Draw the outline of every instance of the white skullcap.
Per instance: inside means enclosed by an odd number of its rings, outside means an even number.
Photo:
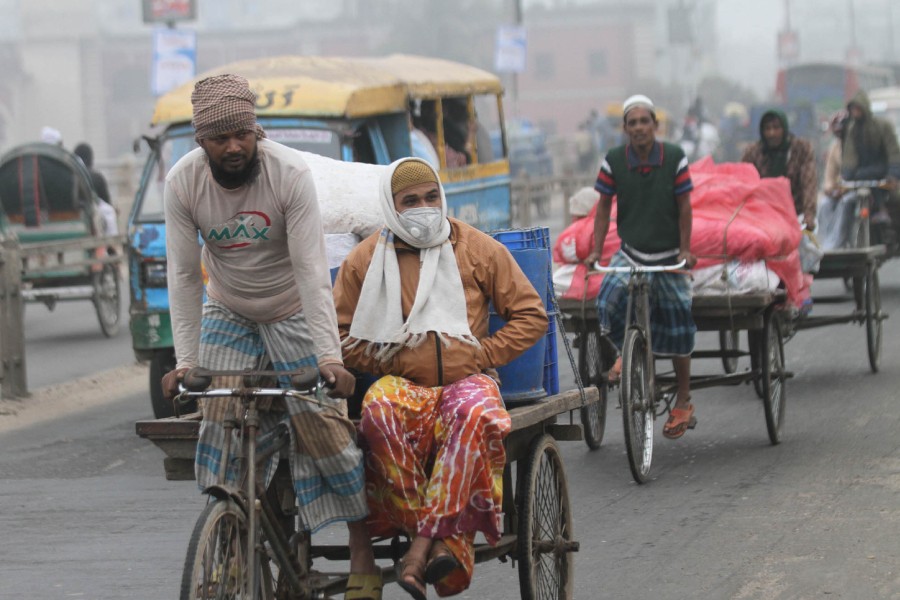
[[[61,143],[62,139],[61,132],[54,128],[48,126],[44,126],[41,131],[40,137],[41,141],[50,144],[57,144]]]
[[[629,111],[635,108],[645,108],[655,115],[655,108],[653,103],[647,96],[638,94],[639,95],[634,95],[625,100],[623,104],[623,117],[626,116]]]
[[[577,217],[582,217],[588,215],[599,199],[599,193],[592,187],[583,187],[571,196],[568,201],[569,207],[569,215]]]

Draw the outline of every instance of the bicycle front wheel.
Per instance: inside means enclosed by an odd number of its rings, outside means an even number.
[[[214,501],[208,504],[198,519],[191,536],[184,566],[180,596],[180,600],[209,600],[213,599],[252,600],[257,597],[250,593],[246,572],[247,558],[247,525],[244,512],[232,499]]]
[[[629,464],[634,480],[638,483],[644,483],[648,478],[652,460],[655,411],[652,400],[652,393],[650,377],[650,352],[643,334],[639,329],[631,328],[626,333],[622,350],[623,366],[620,393],[626,447]]]

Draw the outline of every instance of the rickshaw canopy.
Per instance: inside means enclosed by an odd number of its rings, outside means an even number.
[[[30,232],[27,237],[38,237],[42,239],[61,239],[79,235],[93,235],[96,230],[93,220],[97,198],[92,187],[90,175],[82,161],[74,154],[56,145],[37,142],[14,147],[0,157],[0,202],[5,220],[4,226],[17,229],[21,238],[24,232],[20,227],[27,228]]]
[[[258,96],[256,111],[259,116],[281,117],[362,118],[381,114],[406,112],[410,98],[428,99],[475,94],[500,94],[503,87],[496,75],[474,67],[445,60],[407,55],[392,55],[378,58],[353,58],[310,56],[283,56],[235,62],[210,70],[159,98],[151,122],[154,126],[190,122],[192,115],[191,95],[195,83],[207,77],[229,73],[245,76]]]

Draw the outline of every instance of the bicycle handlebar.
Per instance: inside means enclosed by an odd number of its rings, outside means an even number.
[[[323,408],[336,408],[323,403],[320,391],[332,387],[318,375],[318,369],[308,368],[291,371],[235,371],[223,370],[219,371],[193,368],[184,375],[184,381],[179,383],[179,392],[174,401],[185,403],[190,399],[203,398],[217,398],[230,397],[234,398],[289,397],[313,403]],[[280,388],[258,387],[253,380],[265,377],[286,377],[290,377],[292,388]],[[235,388],[219,388],[207,389],[214,377],[226,377],[228,376],[241,376],[243,386]]]
[[[839,182],[839,187],[846,190],[853,190],[865,188],[872,188],[885,189],[890,183],[889,179],[866,180],[845,180],[841,179]]]
[[[678,263],[673,265],[642,266],[636,265],[632,265],[624,267],[605,267],[596,262],[592,265],[592,269],[597,272],[608,273],[630,273],[639,272],[643,273],[664,272],[673,272],[682,270],[687,261],[683,260]]]

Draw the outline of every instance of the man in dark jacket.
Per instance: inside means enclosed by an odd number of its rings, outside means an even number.
[[[796,212],[801,215],[805,228],[811,231],[816,227],[817,192],[818,184],[815,153],[810,142],[790,133],[787,117],[781,110],[771,109],[763,114],[760,121],[760,141],[749,146],[743,154],[742,161],[751,163],[755,165],[761,177],[766,178],[783,176],[789,179]]]
[[[885,120],[873,116],[869,99],[865,92],[860,90],[847,105],[850,120],[845,131],[841,164],[841,172],[842,178],[849,181],[870,180],[888,178],[900,179],[900,148],[892,125]]]

